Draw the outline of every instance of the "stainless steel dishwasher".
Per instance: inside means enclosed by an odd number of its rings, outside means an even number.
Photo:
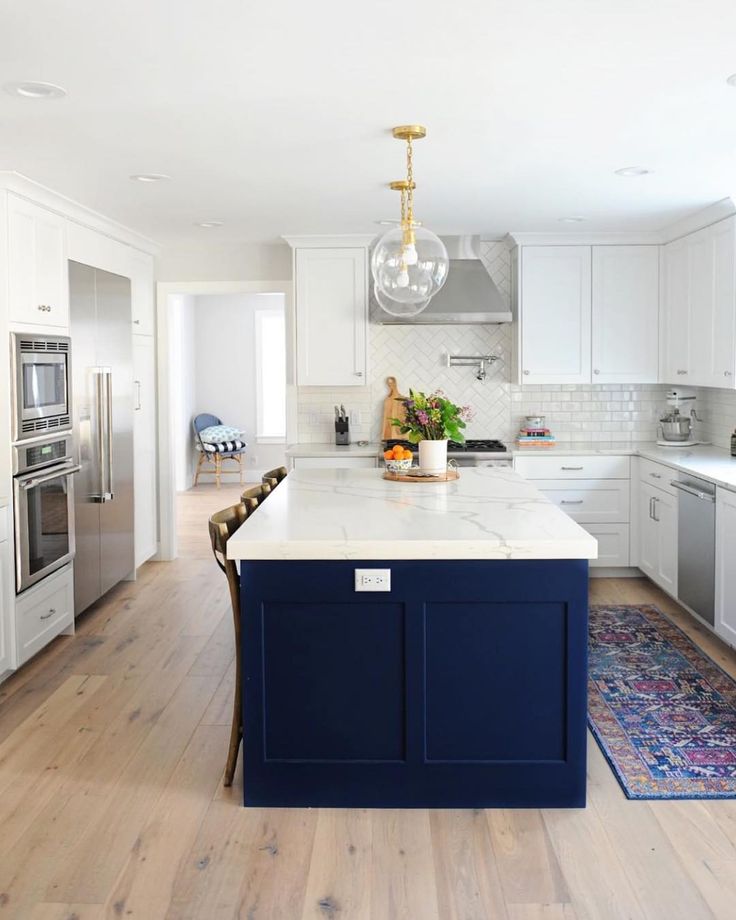
[[[672,480],[671,484],[678,492],[678,598],[693,611],[709,624],[714,625],[715,563],[715,485],[707,481],[682,473],[680,480]]]

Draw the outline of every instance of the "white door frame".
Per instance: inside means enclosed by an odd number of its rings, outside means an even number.
[[[176,495],[173,450],[173,428],[169,371],[170,327],[170,296],[178,294],[194,295],[278,293],[284,295],[286,323],[287,366],[286,407],[286,444],[297,441],[297,411],[295,377],[293,294],[293,283],[289,280],[276,281],[202,282],[157,282],[157,356],[159,508],[159,553],[155,558],[162,562],[177,558],[177,540]]]

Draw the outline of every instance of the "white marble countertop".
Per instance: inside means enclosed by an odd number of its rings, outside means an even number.
[[[540,493],[534,485],[508,468],[462,468],[459,480],[446,483],[402,483],[383,480],[381,470],[298,470],[291,473],[228,541],[229,558],[255,560],[472,559],[591,559],[597,557],[597,541]]]
[[[345,446],[329,443],[298,443],[287,446],[286,457],[334,457],[338,456],[359,457],[377,457],[382,449],[380,442],[368,442],[363,445],[359,445],[355,442]]]

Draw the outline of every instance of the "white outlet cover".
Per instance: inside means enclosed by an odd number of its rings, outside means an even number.
[[[355,592],[391,592],[391,569],[376,569],[355,569]]]

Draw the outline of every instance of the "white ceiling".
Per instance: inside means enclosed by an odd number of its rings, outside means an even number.
[[[70,95],[62,100],[27,100],[0,93],[0,169],[14,169],[163,243],[273,240],[282,234],[371,232],[376,219],[395,216],[397,200],[384,184],[403,175],[404,146],[390,137],[390,126],[411,121],[428,125],[428,138],[416,144],[417,216],[437,232],[501,234],[509,230],[655,230],[736,190],[736,90],[724,81],[736,68],[736,4],[731,0],[375,0],[358,5],[350,0],[127,0],[115,3],[92,0],[0,0],[0,83],[34,79],[63,85]],[[149,186],[129,181],[129,173],[170,173],[173,181]],[[612,172],[629,164],[650,167],[652,176],[622,179]],[[224,227],[207,231],[192,225],[205,219],[222,219]],[[559,217],[585,215],[585,225],[560,225]]]

